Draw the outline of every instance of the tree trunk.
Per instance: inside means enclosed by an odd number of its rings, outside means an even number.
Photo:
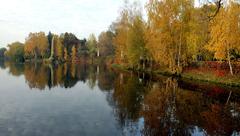
[[[233,69],[231,64],[231,60],[230,56],[229,47],[228,48],[228,52],[227,50],[228,54],[228,62],[231,75],[233,75]]]
[[[98,58],[100,56],[100,52],[98,48],[97,55]]]
[[[227,99],[226,103],[227,105],[231,97],[232,92],[231,90]]]
[[[120,54],[122,55],[120,55],[122,60],[123,56],[123,52],[122,50]]]
[[[178,63],[177,61],[178,65],[178,68],[180,68],[180,62],[181,50],[181,39],[180,41],[178,53]]]
[[[178,68],[180,68],[180,61],[181,53],[182,39],[182,23],[181,25],[180,36],[180,40],[178,54]]]
[[[54,52],[54,36],[53,36],[51,44],[51,52],[49,60],[53,60]]]

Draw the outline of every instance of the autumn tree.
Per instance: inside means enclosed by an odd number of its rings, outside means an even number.
[[[129,65],[132,67],[136,67],[143,58],[146,58],[145,37],[145,25],[144,21],[142,17],[141,8],[138,3],[134,2],[136,3],[131,4],[125,3],[124,7],[121,12],[120,15],[119,19],[112,26],[113,29],[114,27],[115,36],[113,40],[113,42],[115,46],[115,51],[116,61],[122,63]]]
[[[127,46],[127,42],[129,23],[129,12],[126,4],[125,6],[122,10],[118,19],[117,20],[112,26],[115,32],[115,38],[114,36],[113,42],[115,46],[115,58],[116,62],[122,63],[126,63],[127,62],[126,53]]]
[[[114,54],[114,47],[113,42],[114,34],[110,31],[105,31],[107,32],[103,32],[99,35],[98,40],[98,45],[99,51],[101,56],[104,57],[109,56]]]
[[[240,5],[236,3],[231,2],[226,8],[220,10],[219,12],[211,23],[211,29],[210,27],[211,34],[211,38],[209,44],[208,43],[207,47],[209,50],[214,52],[214,55],[216,59],[223,60],[227,60],[228,62],[231,75],[233,75],[233,70],[231,62],[231,50],[235,49],[239,50],[240,40],[239,41],[240,33],[239,17],[240,15]]]
[[[90,35],[87,41],[88,54],[89,54],[92,60],[93,60],[93,58],[96,54],[98,50],[97,47],[97,40],[94,34],[90,34]]]
[[[61,37],[57,36],[56,39],[55,43],[56,41],[55,46],[55,56],[57,60],[63,60],[63,55],[64,51],[63,50],[63,46]]]
[[[187,47],[186,58],[189,63],[196,61],[201,61],[212,60],[213,58],[213,53],[212,53],[205,48],[204,47],[209,41],[210,37],[210,33],[209,31],[210,25],[209,21],[210,22],[206,16],[206,14],[209,15],[213,13],[214,11],[213,5],[202,5],[204,6],[192,8],[191,11],[190,22],[189,20],[188,27],[189,31],[186,34],[186,41]]]
[[[151,55],[156,62],[164,65],[168,66],[169,70],[173,72],[181,72],[181,68],[183,67],[186,62],[188,45],[187,42],[190,25],[192,11],[194,3],[193,0],[165,0],[161,1],[153,0],[148,3],[147,7],[148,15],[148,28],[146,33],[147,47]]]
[[[176,5],[172,0],[170,1],[165,1],[152,0],[152,1],[148,3],[147,7],[148,13],[148,30],[146,34],[147,42],[148,40],[147,47],[148,49],[151,54],[151,55],[157,63],[161,63],[167,65],[173,71],[176,64],[175,59],[176,53],[176,45],[174,42],[174,30],[172,25],[177,22],[176,21],[176,17],[175,13],[171,7]]]
[[[127,49],[127,56],[129,63],[132,67],[138,66],[141,60],[145,60],[147,57],[147,52],[145,46],[145,39],[144,35],[145,31],[144,21],[143,21],[141,13],[136,13],[136,15],[134,15],[133,20],[130,26],[129,27],[129,31],[127,43],[128,48]]]
[[[40,32],[38,33],[30,33],[28,37],[26,39],[24,49],[25,53],[25,57],[30,59],[34,57],[36,59],[40,57],[41,58],[46,58],[47,56],[48,45],[48,41],[47,37],[46,37],[44,32]]]
[[[5,56],[6,58],[14,61],[18,61],[23,62],[24,60],[24,44],[19,42],[15,42],[8,45],[8,47],[9,48],[6,52],[5,50]]]

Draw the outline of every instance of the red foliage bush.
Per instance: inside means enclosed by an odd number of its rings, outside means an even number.
[[[186,72],[190,72],[188,71],[195,72],[193,71],[198,72],[212,72],[217,76],[222,77],[227,75],[228,73],[229,75],[229,66],[227,62],[211,61],[204,61],[206,62],[194,63],[192,64],[188,67],[183,70]],[[240,74],[240,64],[236,63],[232,63],[233,70],[234,74]]]

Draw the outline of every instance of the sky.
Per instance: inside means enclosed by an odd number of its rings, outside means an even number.
[[[86,38],[92,33],[97,35],[101,32],[108,29],[109,25],[119,16],[118,11],[119,13],[121,7],[123,6],[124,0],[2,0],[0,6],[0,47],[4,47],[8,44],[17,41],[24,42],[26,37],[28,36],[29,32],[37,32],[42,31],[46,33],[46,34],[50,31],[54,33],[58,34],[66,32],[70,32],[74,33],[79,39]],[[143,6],[149,0],[140,0]]]

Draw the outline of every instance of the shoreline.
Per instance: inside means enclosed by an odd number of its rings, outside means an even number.
[[[126,72],[132,71],[135,72],[141,72],[151,74],[158,76],[158,75],[167,76],[176,77],[182,80],[187,80],[203,82],[208,83],[219,85],[227,86],[232,87],[240,87],[240,79],[236,81],[237,80],[233,81],[225,80],[222,78],[216,79],[212,79],[212,77],[206,78],[204,78],[196,74],[194,74],[184,73],[184,72],[179,75],[174,74],[166,70],[159,71],[159,70],[152,71],[146,70],[132,70],[124,66],[117,64],[112,64],[111,67],[117,69],[122,70]]]

